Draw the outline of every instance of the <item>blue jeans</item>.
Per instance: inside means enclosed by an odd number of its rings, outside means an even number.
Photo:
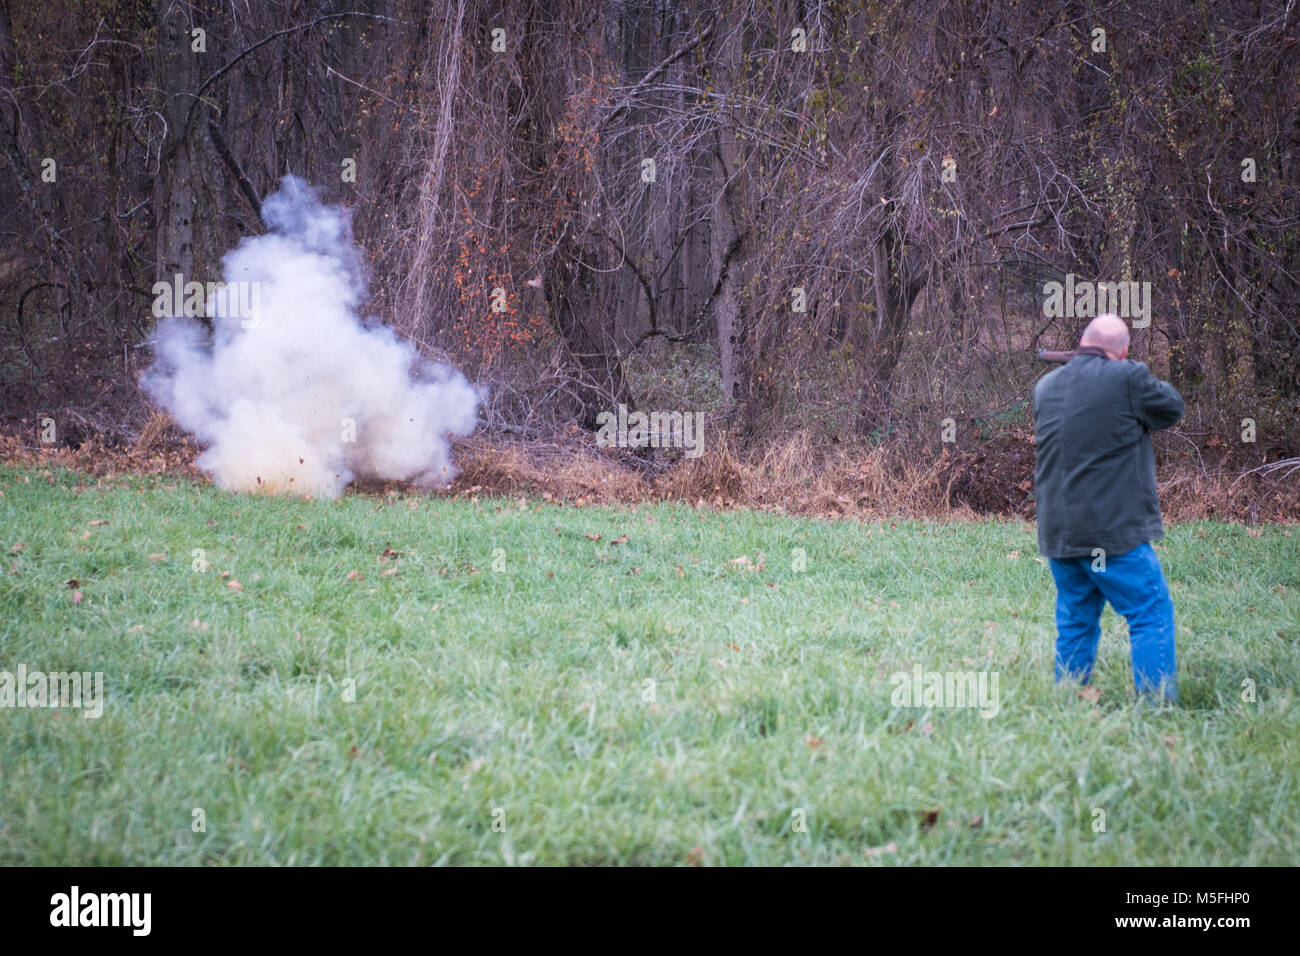
[[[1134,683],[1139,694],[1161,692],[1168,702],[1177,701],[1177,673],[1173,603],[1157,556],[1148,542],[1121,555],[1104,555],[1104,563],[1094,558],[1049,559],[1057,588],[1056,621],[1058,633],[1055,660],[1055,680],[1090,682],[1100,637],[1100,617],[1106,601],[1128,622]]]

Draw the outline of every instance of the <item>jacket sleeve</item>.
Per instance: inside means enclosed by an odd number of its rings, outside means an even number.
[[[1158,380],[1143,363],[1134,363],[1136,368],[1130,379],[1130,398],[1135,415],[1149,430],[1156,431],[1171,427],[1180,420],[1184,412],[1184,402],[1179,392],[1169,383]]]

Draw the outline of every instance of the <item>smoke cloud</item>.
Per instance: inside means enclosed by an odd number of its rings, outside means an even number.
[[[169,301],[157,326],[155,361],[142,377],[143,388],[185,428],[209,446],[197,462],[220,487],[233,490],[336,497],[356,477],[406,480],[422,487],[445,487],[455,476],[447,436],[469,434],[475,427],[478,394],[457,369],[426,360],[385,326],[358,318],[366,294],[360,251],[353,242],[349,215],[341,208],[325,206],[302,180],[287,175],[263,205],[263,217],[271,233],[246,238],[223,259],[224,290],[190,284],[171,293],[165,283],[155,286],[155,314]],[[195,316],[209,316],[211,331]]]

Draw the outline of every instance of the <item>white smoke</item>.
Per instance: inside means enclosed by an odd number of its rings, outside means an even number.
[[[231,314],[210,294],[201,309],[174,309],[157,324],[156,360],[142,378],[142,386],[186,429],[210,445],[197,462],[224,489],[337,497],[354,477],[407,480],[423,487],[445,487],[455,476],[447,436],[469,434],[475,427],[478,395],[457,369],[427,361],[385,326],[359,320],[357,309],[366,296],[360,254],[353,242],[349,217],[343,209],[325,206],[302,180],[287,175],[262,209],[270,234],[246,238],[222,260],[225,283],[251,283],[242,299],[252,314]],[[181,314],[211,316],[212,334],[198,320]]]

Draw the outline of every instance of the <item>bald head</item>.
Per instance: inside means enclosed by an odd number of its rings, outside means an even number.
[[[1080,342],[1081,346],[1089,346],[1102,349],[1113,359],[1118,360],[1126,358],[1130,335],[1126,321],[1114,314],[1108,313],[1094,317],[1085,329]]]

